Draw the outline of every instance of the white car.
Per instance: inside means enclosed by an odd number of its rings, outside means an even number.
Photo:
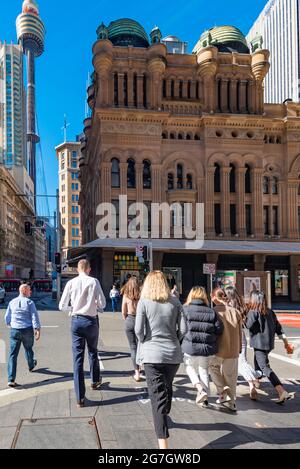
[[[4,288],[2,284],[0,284],[0,303],[4,303],[5,299],[5,295],[6,293]]]

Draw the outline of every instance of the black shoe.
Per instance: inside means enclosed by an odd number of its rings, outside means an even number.
[[[32,368],[29,368],[29,372],[32,372],[37,365],[37,360],[34,360],[34,364]]]
[[[101,386],[102,382],[102,378],[101,377],[97,383],[91,383],[91,389],[94,390],[98,390]]]
[[[77,407],[79,408],[83,408],[85,404],[85,399],[84,398],[82,399],[77,403]]]
[[[208,408],[209,406],[209,404],[208,400],[205,400],[199,404],[198,405],[203,408]]]

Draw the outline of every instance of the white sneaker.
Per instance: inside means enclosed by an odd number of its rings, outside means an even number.
[[[216,401],[216,404],[223,404],[227,402],[230,402],[232,400],[230,396],[226,393],[226,394],[224,393],[223,395],[222,393]]]
[[[278,404],[282,404],[287,400],[291,399],[292,397],[293,396],[286,391],[284,391],[280,396],[278,400],[275,402]]]
[[[231,401],[229,402],[224,404],[224,408],[225,407],[234,412],[236,412],[237,411],[237,407],[235,402]]]
[[[208,399],[208,396],[206,392],[204,391],[200,392],[202,393],[198,392],[197,395],[196,400],[196,404],[200,404]]]

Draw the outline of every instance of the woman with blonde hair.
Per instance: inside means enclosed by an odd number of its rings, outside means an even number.
[[[133,379],[138,382],[140,381],[140,368],[136,360],[137,350],[138,344],[138,340],[135,334],[135,322],[137,306],[140,296],[140,287],[138,281],[136,277],[130,277],[126,284],[122,287],[121,292],[123,296],[122,303],[122,316],[125,322],[125,330],[129,344],[130,349],[131,353],[131,357],[133,365],[135,372]]]
[[[172,387],[174,378],[183,359],[180,343],[186,332],[186,325],[182,306],[178,299],[172,297],[166,278],[161,271],[151,271],[146,278],[141,293],[141,297],[137,309],[135,332],[139,340],[139,361],[144,364],[149,396],[151,401],[154,424],[160,450],[167,449],[169,434],[168,430],[167,417],[171,409],[173,391]]]
[[[208,306],[209,303],[205,289],[200,286],[194,286],[191,290],[184,306],[184,310],[188,331],[183,340],[182,345],[182,349],[184,353],[184,362],[186,367],[186,371],[193,385],[198,391],[196,399],[196,403],[204,407],[208,407],[208,398],[210,395],[210,389],[208,367],[209,369],[209,358],[217,353],[218,349],[217,338],[223,331],[223,324],[216,312]]]
[[[217,388],[219,396],[216,403],[222,405],[235,412],[236,410],[236,391],[238,372],[238,359],[242,349],[242,329],[243,315],[241,311],[235,306],[230,305],[229,297],[226,293],[227,289],[223,290],[217,287],[212,294],[212,300],[216,306],[215,309],[221,318],[224,326],[224,333],[219,337],[218,346],[219,348],[217,354],[210,360],[210,371],[212,379]]]

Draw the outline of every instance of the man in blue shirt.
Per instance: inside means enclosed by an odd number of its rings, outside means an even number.
[[[23,344],[25,351],[25,356],[28,363],[29,371],[33,371],[38,362],[34,358],[34,354],[32,349],[34,344],[34,339],[39,340],[41,327],[38,313],[34,303],[30,298],[31,294],[31,287],[25,283],[19,287],[19,296],[11,301],[8,306],[5,316],[6,325],[11,327],[10,336],[10,353],[8,363],[8,387],[16,387],[15,377],[16,379],[17,360],[21,344]]]

